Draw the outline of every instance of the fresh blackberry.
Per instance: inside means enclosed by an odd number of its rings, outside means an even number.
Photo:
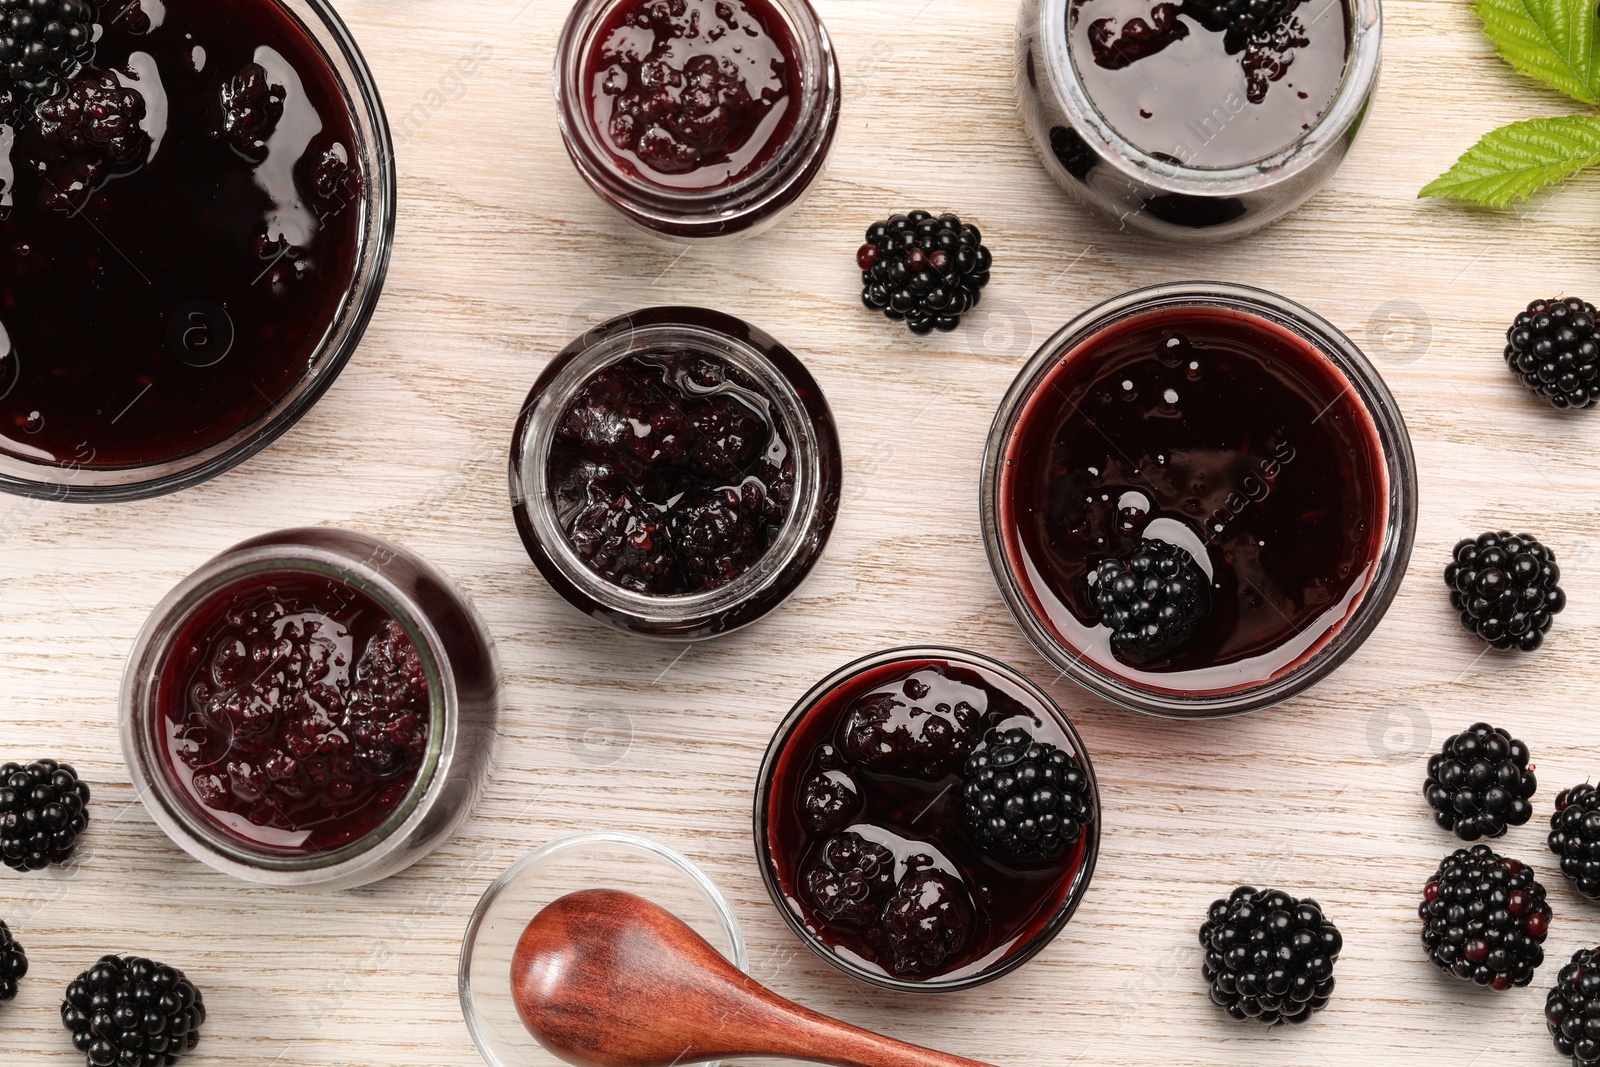
[[[202,994],[180,970],[143,958],[106,955],[67,987],[61,1009],[62,1024],[71,1032],[74,1046],[86,1056],[87,1067],[170,1067],[197,1045],[206,1015]]]
[[[16,941],[4,920],[0,922],[0,1002],[10,1001],[16,997],[19,982],[28,973],[28,961],[23,946]]]
[[[1539,648],[1555,617],[1566,607],[1566,595],[1559,585],[1560,571],[1553,552],[1529,535],[1514,536],[1506,531],[1490,532],[1458,543],[1443,576],[1451,592],[1451,601],[1464,627],[1497,649],[1529,652]]]
[[[849,759],[874,771],[937,780],[960,768],[982,738],[988,701],[983,689],[963,685],[948,677],[928,677],[929,672],[919,672],[889,689],[869,694],[854,702],[843,724],[840,748]],[[940,687],[936,694],[932,683]]]
[[[1182,10],[1213,32],[1226,32],[1239,36],[1271,29],[1286,18],[1302,0],[1185,0]]]
[[[1576,298],[1536,300],[1517,316],[1507,334],[1504,358],[1525,387],[1558,409],[1589,409],[1600,403],[1600,316],[1593,305]]]
[[[1559,1053],[1572,1059],[1574,1067],[1595,1067],[1600,1064],[1600,949],[1579,949],[1561,970],[1546,999],[1545,1016],[1549,1032]]]
[[[1501,856],[1482,843],[1470,849],[1459,849],[1444,859],[1426,886],[1419,914],[1423,924],[1421,939],[1430,959],[1444,972],[1498,991],[1528,985],[1543,959],[1542,945],[1548,933],[1551,912],[1543,885],[1536,880],[1532,869],[1518,861]]]
[[[1529,748],[1506,731],[1479,722],[1446,740],[1442,751],[1430,758],[1423,792],[1441,828],[1452,831],[1464,841],[1502,837],[1508,827],[1525,825],[1533,815],[1530,801],[1538,784],[1529,762]]]
[[[955,330],[962,316],[979,304],[982,288],[989,283],[992,258],[978,229],[950,213],[936,217],[925,211],[915,211],[875,223],[866,232],[866,241],[857,252],[857,262],[862,272],[864,305],[871,310],[880,310],[893,321],[903,320],[914,333]]]
[[[1342,936],[1313,899],[1297,899],[1280,891],[1242,886],[1212,904],[1198,934],[1204,953],[1202,972],[1210,987],[1211,999],[1236,1020],[1253,1019],[1268,1025],[1302,1023],[1326,1006],[1336,984],[1332,972],[1342,946]]]
[[[86,0],[0,0],[0,81],[14,90],[20,98],[36,102],[50,98],[58,92],[64,79],[73,77],[94,51],[94,10]]]
[[[38,870],[64,862],[70,857],[87,824],[90,787],[79,779],[73,767],[50,759],[42,759],[26,765],[7,763],[0,767],[0,862],[15,870]]]
[[[846,921],[862,926],[879,919],[885,903],[895,891],[895,856],[886,846],[867,840],[857,833],[847,831],[827,841],[821,851],[821,862],[807,874],[806,884],[812,905],[820,915],[831,921]]]
[[[907,869],[884,909],[879,931],[888,951],[889,969],[897,975],[906,976],[934,973],[941,969],[949,958],[962,950],[970,939],[975,913],[969,892],[959,877],[933,867],[933,860],[926,856],[912,856],[907,862]]]
[[[1600,900],[1600,791],[1590,784],[1581,784],[1558,794],[1550,821],[1550,830],[1547,841],[1550,851],[1559,857],[1562,872],[1582,895],[1592,900]]]
[[[846,769],[837,749],[832,745],[824,745],[819,748],[813,775],[802,788],[800,794],[800,816],[809,831],[818,835],[834,833],[850,825],[862,810],[863,802],[860,786]]]
[[[1101,613],[1101,622],[1112,630],[1111,649],[1119,659],[1136,664],[1148,664],[1186,644],[1197,626],[1210,612],[1210,581],[1191,554],[1179,545],[1147,538],[1141,541],[1137,550],[1125,559],[1112,558],[1101,561],[1093,573],[1093,595]]]
[[[969,756],[965,764],[964,821],[980,848],[1003,860],[1027,863],[1055,860],[1079,839],[1091,820],[1088,779],[1078,761],[1069,753],[1049,743],[1034,740],[1024,729],[990,730],[982,747]]]

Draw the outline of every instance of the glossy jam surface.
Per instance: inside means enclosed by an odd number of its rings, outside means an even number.
[[[1305,0],[1273,28],[1249,34],[1208,29],[1181,4],[1143,0],[1070,0],[1068,34],[1074,65],[1091,101],[1114,129],[1141,150],[1191,167],[1212,168],[1238,166],[1268,157],[1298,141],[1331,105],[1342,80],[1348,54],[1348,15],[1343,0]]]
[[[207,816],[249,845],[269,851],[315,853],[335,850],[368,835],[395,812],[413,786],[426,757],[431,726],[431,697],[421,657],[405,630],[368,595],[334,578],[285,572],[222,590],[197,610],[174,640],[172,654],[162,668],[157,705],[162,711],[170,768],[178,784]]]
[[[588,86],[590,116],[601,139],[625,172],[671,190],[705,192],[733,185],[762,170],[787,143],[798,119],[801,76],[797,51],[785,18],[769,0],[619,0],[603,19],[584,67],[583,83]]]
[[[102,6],[102,32],[90,65],[58,96],[34,109],[14,108],[0,140],[0,353],[0,449],[26,460],[98,469],[146,465],[177,459],[222,441],[269,412],[308,371],[356,276],[364,181],[348,104],[331,68],[307,31],[273,0],[168,3]]]
[[[988,668],[939,660],[901,660],[858,673],[823,698],[794,728],[774,764],[766,808],[767,861],[791,913],[820,941],[843,960],[870,973],[909,981],[952,980],[990,971],[1029,946],[1059,915],[1085,858],[1092,830],[1086,830],[1055,859],[1023,866],[1002,861],[980,847],[967,827],[964,809],[965,762],[993,729],[1024,729],[1032,738],[1077,755],[1054,716],[1027,692]],[[951,901],[943,916],[945,940],[935,965],[904,951],[904,930],[893,927],[895,905]],[[828,869],[854,866],[863,850],[885,856],[893,858],[873,867],[865,884],[840,886]],[[855,850],[841,861],[841,846]]]
[[[1372,579],[1387,523],[1388,477],[1375,425],[1345,376],[1304,338],[1262,318],[1223,308],[1175,307],[1133,315],[1076,345],[1040,382],[1019,416],[1000,478],[1001,527],[1009,565],[1037,610],[1067,646],[1112,675],[1155,688],[1179,691],[1225,691],[1265,682],[1303,659],[1327,640],[1353,611]],[[1132,553],[1144,536],[1187,548],[1211,578],[1211,612],[1182,647],[1137,669],[1115,659],[1092,597],[1089,576],[1099,561]]]
[[[795,457],[770,399],[747,376],[719,358],[686,351],[664,350],[628,357],[601,370],[578,391],[561,415],[547,470],[559,523],[582,561],[603,578],[636,592],[659,596],[683,595],[714,588],[738,578],[767,552],[791,508],[795,486]]]

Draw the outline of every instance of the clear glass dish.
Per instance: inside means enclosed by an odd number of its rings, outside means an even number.
[[[619,889],[644,897],[677,915],[741,970],[748,971],[748,954],[738,922],[724,896],[701,870],[680,854],[648,838],[623,832],[591,832],[564,837],[544,845],[515,862],[485,892],[473,912],[464,937],[459,967],[459,994],[463,1016],[476,1047],[489,1067],[553,1067],[565,1063],[543,1048],[523,1025],[511,996],[511,963],[518,940],[529,922],[549,903],[573,892],[599,888]]]

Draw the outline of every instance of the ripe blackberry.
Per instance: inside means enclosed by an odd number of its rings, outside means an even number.
[[[14,938],[5,922],[0,920],[0,1003],[14,999],[18,991],[18,984],[28,971],[28,961],[23,947]]]
[[[1517,316],[1507,334],[1504,358],[1525,387],[1559,409],[1588,409],[1600,402],[1600,317],[1595,306],[1576,298],[1536,300]]]
[[[1302,0],[1185,0],[1182,10],[1191,15],[1206,28],[1216,32],[1227,32],[1239,36],[1271,29],[1286,18]]]
[[[1056,860],[1081,836],[1092,817],[1088,799],[1088,780],[1077,760],[1069,753],[1053,745],[1035,740],[1024,729],[990,730],[982,747],[966,759],[965,770],[964,819],[979,847],[1003,860],[1028,863]]]
[[[1555,801],[1555,811],[1551,814],[1548,847],[1559,858],[1562,872],[1582,895],[1592,900],[1600,900],[1600,791],[1590,784],[1582,784],[1559,793]]]
[[[0,82],[12,88],[20,98],[37,102],[55,95],[64,80],[73,76],[93,53],[95,13],[87,0],[0,0]]]
[[[915,334],[954,330],[963,315],[979,304],[982,289],[989,282],[993,256],[983,244],[980,230],[950,213],[936,217],[925,211],[915,211],[872,224],[856,256],[863,280],[863,302],[869,310],[881,310],[890,320],[904,321]]]
[[[67,861],[88,821],[89,785],[79,780],[73,766],[48,759],[42,759],[26,765],[7,763],[0,767],[0,862],[15,870],[38,870]]]
[[[908,868],[885,907],[879,930],[888,952],[889,970],[900,976],[934,973],[941,969],[949,958],[962,950],[970,939],[975,913],[968,889],[957,876],[935,868],[928,856],[914,856],[906,862]]]
[[[1242,886],[1212,904],[1198,934],[1205,954],[1201,972],[1210,985],[1210,998],[1236,1020],[1253,1019],[1268,1025],[1302,1023],[1326,1006],[1336,984],[1331,972],[1342,947],[1342,936],[1313,899],[1297,899],[1280,891]]]
[[[1518,861],[1501,856],[1483,844],[1457,850],[1443,860],[1425,888],[1419,915],[1423,924],[1421,938],[1431,960],[1445,973],[1500,991],[1529,984],[1543,959],[1542,944],[1547,935],[1551,914],[1544,887],[1536,880],[1532,869]]]
[[[1463,626],[1497,649],[1529,652],[1539,648],[1555,617],[1566,607],[1566,595],[1559,585],[1560,571],[1553,552],[1529,535],[1514,536],[1506,531],[1490,532],[1458,543],[1443,576],[1451,592],[1451,603],[1458,612]]]
[[[841,728],[841,750],[853,761],[872,770],[937,780],[958,769],[981,739],[988,696],[978,687],[965,686],[947,677],[927,677],[938,670],[915,673],[895,688],[866,695],[853,704]]]
[[[845,832],[829,840],[821,850],[821,863],[809,872],[806,879],[807,890],[816,911],[829,921],[845,921],[861,926],[879,919],[885,903],[895,891],[895,856],[886,846],[866,840],[858,833]]]
[[[1558,1052],[1571,1058],[1575,1067],[1593,1067],[1600,1064],[1600,949],[1579,949],[1560,971],[1555,984],[1548,993],[1545,1008],[1547,1026]]]
[[[1508,827],[1525,825],[1533,814],[1529,800],[1536,791],[1537,781],[1529,765],[1529,749],[1505,730],[1478,723],[1446,740],[1442,751],[1430,758],[1423,792],[1441,828],[1452,831],[1465,842],[1503,836]]]
[[[1092,592],[1101,613],[1101,622],[1112,629],[1111,645],[1114,655],[1127,662],[1145,665],[1184,645],[1210,612],[1210,581],[1189,552],[1176,544],[1144,538],[1135,552],[1125,559],[1112,558],[1101,561],[1093,571]]]
[[[180,970],[143,958],[106,955],[67,987],[61,1009],[62,1024],[71,1032],[74,1046],[86,1056],[87,1067],[170,1067],[197,1045],[206,1013],[201,993]]]

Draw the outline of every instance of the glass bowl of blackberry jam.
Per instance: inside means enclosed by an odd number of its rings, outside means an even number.
[[[264,535],[228,548],[185,579],[157,607],[135,640],[120,694],[123,755],[140,798],[159,826],[185,851],[219,871],[259,884],[341,890],[395,875],[443,843],[468,813],[487,774],[498,714],[499,671],[490,636],[474,609],[447,576],[419,557],[381,538],[342,529],[309,527]]]
[[[767,889],[784,920],[808,948],[841,971],[873,985],[911,993],[967,989],[1007,974],[1042,950],[1069,922],[1088,889],[1098,857],[1101,808],[1092,764],[1072,723],[1042,690],[1015,671],[987,657],[948,648],[900,648],[877,653],[840,668],[809,691],[777,730],[759,771],[754,810],[755,850]]]
[[[1019,13],[1016,79],[1025,126],[1049,174],[1078,201],[1125,229],[1182,241],[1211,241],[1239,236],[1274,222],[1305,202],[1334,174],[1353,142],[1375,91],[1381,57],[1381,0],[1268,0],[1247,4],[1226,0],[1024,0]]]
[[[1331,324],[1291,301],[1262,290],[1220,283],[1178,283],[1131,291],[1088,310],[1045,343],[1009,389],[991,429],[984,463],[981,508],[987,551],[1002,594],[1023,631],[1047,659],[1090,690],[1133,709],[1175,717],[1211,717],[1260,709],[1300,693],[1335,670],[1373,633],[1396,594],[1409,562],[1417,521],[1417,473],[1407,430],[1392,395],[1360,350]]]
[[[515,430],[509,475],[514,518],[529,555],[550,585],[578,610],[629,632],[663,639],[694,640],[718,636],[750,624],[773,610],[794,591],[820,558],[836,519],[843,473],[834,419],[820,388],[800,360],[768,334],[732,316],[695,307],[648,308],[604,322],[565,346],[529,392]]]
[[[350,358],[374,310],[385,275],[394,227],[395,179],[388,127],[372,78],[350,34],[326,0],[232,0],[228,4],[143,2],[105,4],[63,0],[40,30],[44,59],[37,77],[0,70],[0,442],[0,489],[49,499],[99,501],[147,497],[188,487],[237,465],[281,435],[315,403]]]
[[[583,180],[625,218],[655,234],[680,241],[749,235],[768,229],[797,207],[822,170],[833,141],[840,109],[840,78],[829,35],[808,0],[579,0],[568,17],[559,45],[554,75],[559,117],[566,147]]]

